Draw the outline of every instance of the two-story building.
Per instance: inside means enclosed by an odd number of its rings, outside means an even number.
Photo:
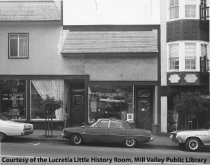
[[[20,1],[0,1],[0,112],[18,121],[25,121],[34,123],[36,128],[43,125],[45,120],[45,112],[41,107],[41,102],[45,99],[47,95],[63,102],[63,107],[55,111],[55,116],[52,122],[69,125],[79,125],[91,122],[98,118],[116,118],[128,121],[135,124],[139,128],[143,128],[159,132],[161,119],[160,110],[160,31],[159,25],[116,25],[62,26],[62,2],[56,2],[52,0]]]
[[[208,0],[161,0],[161,69],[161,84],[162,88],[166,92],[162,92],[161,101],[161,116],[165,116],[161,122],[162,129],[164,132],[171,131],[171,125],[178,118],[184,117],[181,115],[177,116],[173,109],[174,105],[174,97],[181,92],[188,91],[192,91],[199,90],[204,96],[209,94],[209,57],[209,22],[207,17],[208,15]],[[205,120],[203,117],[203,121]]]

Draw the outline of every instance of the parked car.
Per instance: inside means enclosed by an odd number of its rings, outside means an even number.
[[[178,143],[178,145],[185,148],[186,150],[191,151],[198,151],[200,148],[210,146],[210,123],[207,123],[204,127],[204,129],[194,130],[179,131],[175,131],[170,133],[170,138],[171,138],[173,142]]]
[[[62,134],[64,138],[70,139],[73,143],[75,145],[79,145],[83,142],[96,142],[115,143],[122,143],[127,147],[133,147],[138,143],[145,143],[153,140],[152,134],[151,131],[140,129],[135,128],[131,128],[131,127],[128,122],[120,120],[114,119],[99,119],[91,125],[89,126],[84,126],[70,127],[63,129],[63,133]]]
[[[21,136],[31,134],[33,133],[33,124],[25,123],[16,122],[11,120],[9,120],[4,116],[0,114],[0,141],[2,141],[6,139],[6,137],[11,136]]]

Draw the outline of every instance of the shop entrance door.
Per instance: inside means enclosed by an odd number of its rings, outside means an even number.
[[[135,108],[136,120],[136,124],[137,128],[145,129],[150,130],[152,129],[152,95],[152,89],[148,88],[143,88],[139,87],[135,89]]]
[[[84,123],[85,119],[84,113],[85,109],[85,86],[83,81],[73,81],[71,82],[70,83],[70,114],[69,112],[70,118],[70,125],[82,125]]]

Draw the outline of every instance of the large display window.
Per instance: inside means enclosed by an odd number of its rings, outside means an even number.
[[[12,119],[26,119],[26,80],[0,80],[0,113]]]
[[[54,97],[55,100],[59,100],[63,101],[64,99],[64,81],[62,80],[32,80],[31,83],[31,119],[44,119],[46,115],[44,110],[42,108],[41,103],[46,97],[47,96]],[[54,115],[54,119],[63,120],[64,116],[64,109],[62,108],[56,110]]]
[[[102,118],[114,118],[124,120],[128,119],[127,118],[127,114],[133,114],[134,112],[133,86],[131,85],[94,85],[94,84],[89,86],[89,117],[90,121],[97,120],[95,119]]]

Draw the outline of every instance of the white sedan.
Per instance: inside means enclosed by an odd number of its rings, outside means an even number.
[[[175,131],[170,133],[171,134],[170,137],[171,138],[173,142],[178,143],[178,145],[185,148],[186,150],[191,151],[197,151],[202,147],[209,147],[210,145],[210,123],[207,123],[204,127],[204,129],[196,130]]]
[[[6,139],[6,137],[11,136],[21,136],[31,134],[33,133],[33,124],[26,123],[22,123],[9,120],[4,116],[0,114],[0,141],[2,141]]]

